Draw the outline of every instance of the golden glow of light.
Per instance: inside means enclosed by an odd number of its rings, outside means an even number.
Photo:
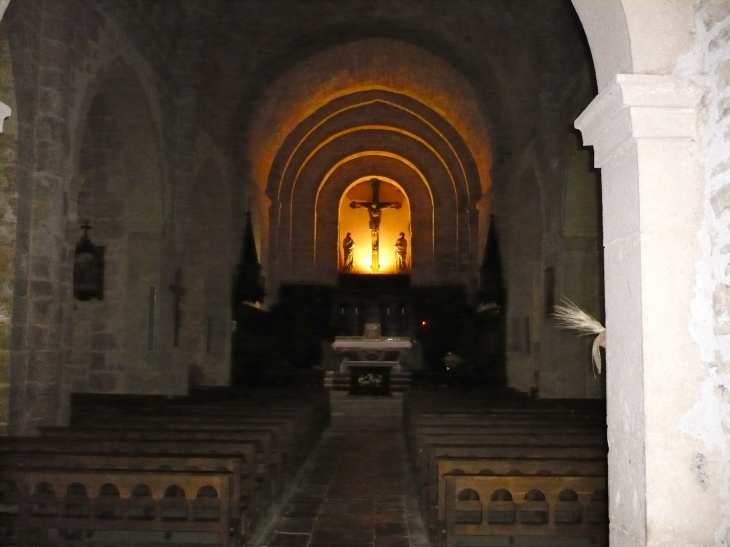
[[[397,160],[409,167],[420,179],[428,193],[431,207],[430,211],[431,221],[430,232],[432,236],[429,242],[432,254],[435,249],[435,213],[434,198],[432,190],[425,176],[414,163],[403,157],[388,151],[380,150],[370,150],[372,151],[359,152],[346,157],[335,163],[325,175],[317,190],[315,199],[314,216],[314,243],[313,248],[315,264],[317,260],[317,240],[318,236],[317,229],[317,216],[319,213],[319,200],[322,190],[332,176],[339,168],[352,161],[361,157],[374,156],[381,156]],[[374,177],[394,185],[398,188],[407,196],[405,192],[400,185],[390,178],[379,175],[369,175],[360,178],[348,187],[343,196],[346,195],[349,188],[365,180],[368,180]],[[410,231],[400,230],[405,232],[408,238]],[[409,205],[409,220],[410,218],[410,203]],[[344,238],[345,231],[340,239]]]
[[[491,165],[491,152],[489,135],[473,89],[467,80],[451,66],[424,50],[408,44],[384,38],[369,38],[338,46],[316,53],[284,73],[269,89],[251,124],[248,154],[252,165],[257,166],[253,179],[265,183],[276,152],[292,129],[326,103],[341,96],[376,89],[405,95],[424,104],[447,120],[462,136],[475,157],[482,184],[488,184]],[[318,76],[313,86],[313,73]]]
[[[302,172],[306,167],[310,160],[323,148],[330,143],[346,135],[357,132],[364,131],[383,131],[397,133],[410,138],[418,142],[431,151],[433,155],[441,164],[448,175],[451,183],[457,205],[457,212],[459,209],[459,195],[455,178],[446,161],[436,150],[433,146],[424,139],[417,135],[408,131],[393,126],[377,125],[362,125],[360,126],[352,127],[332,135],[321,141],[308,155],[301,163],[294,178],[289,197],[291,201],[296,189],[296,185],[300,178]]]
[[[408,253],[408,264],[411,262],[411,251],[410,204],[407,196],[400,185],[385,177],[377,176],[367,176],[359,179],[350,185],[341,197],[339,209],[339,224],[338,255],[341,264],[343,259],[341,243],[349,231],[355,243],[353,266],[352,273],[369,274],[396,274],[396,263],[395,244],[400,232],[404,233],[409,244]],[[372,241],[369,226],[369,215],[365,209],[352,209],[349,205],[352,200],[371,200],[371,190],[370,181],[373,177],[381,180],[380,201],[397,201],[402,203],[401,209],[384,209],[381,218],[379,241],[379,271],[372,272]]]
[[[374,100],[363,101],[352,104],[333,112],[329,115],[324,117],[308,131],[306,132],[295,146],[287,159],[277,187],[277,193],[280,199],[281,186],[292,161],[298,151],[314,132],[330,120],[348,111],[357,109],[380,103],[387,105],[405,112],[417,119],[427,126],[448,146],[459,165],[464,182],[468,179],[461,156],[457,152],[453,145],[441,131],[434,125],[414,111],[394,102],[381,99],[372,99]],[[356,94],[364,90],[359,90],[354,92],[348,91],[337,97],[348,95]],[[468,198],[470,193],[469,184],[464,187]],[[432,150],[435,155],[435,150],[429,145]],[[420,103],[425,107],[428,108],[424,103]],[[308,157],[305,162],[309,160]]]

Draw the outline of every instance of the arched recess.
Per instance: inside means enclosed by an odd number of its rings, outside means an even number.
[[[352,250],[352,266],[349,271],[353,273],[366,273],[379,272],[391,274],[398,273],[396,266],[395,243],[401,232],[408,242],[412,240],[411,205],[407,194],[397,181],[380,177],[367,176],[356,179],[342,192],[338,206],[338,238],[332,242],[337,250],[338,257],[335,263],[339,266],[345,262],[341,250],[341,243],[349,232],[355,244]],[[370,213],[362,204],[372,201],[373,196],[373,178],[378,180],[378,201],[386,205],[379,211],[378,224],[378,252],[377,269],[373,270],[372,249],[373,236],[370,227],[371,218]],[[410,258],[413,252],[412,245],[406,258],[406,271],[410,270]],[[359,202],[362,205],[353,209],[352,205]]]
[[[341,197],[353,180],[359,180],[366,177],[381,176],[398,182],[408,196],[411,206],[411,223],[418,227],[410,241],[412,258],[411,271],[414,280],[424,282],[434,278],[436,226],[434,221],[435,207],[433,194],[426,178],[413,164],[396,155],[379,151],[371,151],[344,158],[334,166],[322,179],[315,201],[315,269],[318,279],[328,282],[335,282],[337,273],[336,264],[337,249],[330,243],[338,237],[337,219],[332,216],[331,211],[338,210]]]
[[[274,276],[286,280],[292,276],[318,282],[333,282],[336,278],[335,262],[330,257],[335,248],[321,248],[325,240],[317,235],[324,230],[336,230],[336,219],[322,210],[323,206],[332,205],[336,211],[339,194],[333,199],[319,199],[331,195],[325,188],[332,174],[342,173],[346,168],[352,177],[354,165],[365,166],[363,161],[347,164],[354,158],[369,157],[369,172],[396,177],[376,165],[378,159],[400,157],[403,165],[410,165],[426,185],[432,201],[427,209],[419,209],[419,214],[432,215],[428,226],[439,236],[420,240],[421,245],[435,244],[435,249],[421,255],[412,271],[414,282],[438,281],[465,282],[477,258],[476,244],[479,222],[476,204],[482,195],[482,186],[473,156],[460,135],[442,116],[423,103],[405,95],[382,89],[369,89],[342,95],[324,105],[303,121],[288,135],[274,160],[267,184],[267,193],[273,204],[271,211],[269,269],[274,271]],[[433,264],[434,251],[444,266],[438,270],[423,270]],[[311,204],[315,196],[317,211],[312,215]],[[314,265],[307,249],[315,248]],[[366,169],[354,178],[369,174]]]
[[[188,361],[189,385],[228,385],[230,373],[230,332],[232,272],[232,225],[231,196],[222,170],[214,160],[208,159],[198,169],[189,205],[191,213],[187,228],[186,247],[187,278],[184,305],[185,320],[181,335]]]
[[[366,162],[359,161],[347,166],[345,159],[369,154],[370,167],[353,177],[378,175],[398,180],[397,175],[375,165],[377,157],[397,157],[422,175],[433,201],[429,208],[418,213],[432,216],[427,225],[438,235],[412,242],[414,246],[435,243],[435,251],[414,254],[413,282],[470,282],[479,257],[478,239],[481,229],[477,204],[490,187],[491,144],[472,88],[460,74],[432,54],[406,43],[377,38],[336,46],[318,53],[284,73],[268,91],[250,126],[247,153],[255,184],[264,187],[271,204],[264,266],[273,292],[280,282],[334,282],[336,278],[336,246],[323,247],[322,233],[336,234],[336,211],[342,189],[334,190],[343,181],[336,175]],[[432,269],[434,257],[444,264],[444,268]],[[383,65],[377,52],[382,50],[388,62]],[[333,206],[330,216],[321,207]]]
[[[311,260],[306,249],[312,249],[314,243],[312,207],[320,186],[335,166],[341,166],[344,159],[358,154],[356,165],[364,165],[364,158],[369,158],[369,164],[377,163],[389,155],[402,158],[414,167],[421,174],[433,195],[437,237],[435,253],[444,260],[445,267],[444,274],[449,273],[448,264],[453,271],[459,263],[466,264],[470,261],[469,251],[470,247],[467,217],[459,207],[458,197],[450,184],[442,182],[449,179],[449,173],[441,162],[419,142],[396,132],[376,130],[365,130],[345,135],[327,144],[302,168],[292,189],[291,199],[282,202],[282,206],[290,212],[280,220],[280,235],[291,242],[291,260],[299,265]],[[373,172],[390,176],[380,168],[376,168]],[[394,162],[386,162],[389,167]]]
[[[104,299],[79,302],[73,298],[69,279],[69,319],[65,337],[68,359],[66,374],[67,384],[74,391],[113,392],[158,392],[164,389],[164,377],[161,367],[161,342],[160,313],[162,236],[164,212],[163,179],[158,138],[159,131],[151,121],[148,99],[135,73],[120,62],[115,62],[92,88],[79,148],[78,164],[68,192],[69,208],[66,236],[68,264],[67,273],[71,276],[75,246],[81,235],[80,223],[88,220],[92,227],[89,235],[94,245],[105,247]]]
[[[8,367],[11,348],[11,338],[14,280],[16,253],[18,182],[18,130],[15,80],[10,46],[4,23],[0,24],[0,98],[10,109],[13,115],[5,119],[0,137],[0,361],[3,367]],[[11,386],[9,373],[3,372],[0,381],[0,400],[9,401]],[[9,406],[3,405],[0,411],[0,435],[7,431]],[[4,9],[4,5],[0,4],[0,17]]]

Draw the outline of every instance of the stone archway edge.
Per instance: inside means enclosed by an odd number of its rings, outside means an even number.
[[[698,234],[701,228],[704,184],[701,161],[698,115],[704,91],[687,80],[673,75],[618,75],[608,84],[575,122],[587,145],[595,147],[595,165],[602,169],[604,226],[607,352],[607,410],[609,453],[609,506],[611,545],[624,546],[672,545],[703,546],[716,544],[716,531],[722,528],[723,468],[722,451],[696,433],[703,425],[690,419],[697,396],[697,379],[700,350],[689,329],[695,283],[693,273],[701,254]],[[704,421],[721,417],[703,416]]]

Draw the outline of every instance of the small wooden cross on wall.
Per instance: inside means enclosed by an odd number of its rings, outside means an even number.
[[[85,220],[83,224],[79,227],[84,231],[83,238],[88,238],[88,231],[92,229],[92,227],[89,222],[88,220]]]
[[[179,337],[182,320],[182,316],[181,301],[187,290],[182,287],[181,278],[182,275],[180,266],[176,269],[175,280],[175,284],[170,285],[169,289],[173,293],[174,303],[174,310],[173,314],[174,326],[174,337],[173,344],[176,348],[179,343]]]

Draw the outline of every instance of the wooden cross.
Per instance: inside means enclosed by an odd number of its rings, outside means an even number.
[[[363,208],[367,209],[369,216],[369,227],[371,231],[372,247],[372,262],[371,269],[374,273],[378,271],[380,267],[379,262],[379,228],[383,209],[389,208],[400,209],[402,204],[399,202],[379,202],[379,193],[380,181],[374,178],[371,180],[372,190],[372,200],[367,202],[359,201],[354,201],[350,203],[350,208]]]
[[[88,236],[88,231],[93,228],[92,227],[89,223],[89,221],[85,219],[84,224],[83,223],[80,227],[84,232],[83,238],[87,238]]]
[[[181,278],[181,269],[179,266],[176,270],[175,279],[175,283],[170,285],[169,289],[170,289],[174,296],[174,310],[173,314],[174,326],[174,339],[173,344],[176,348],[179,343],[179,336],[182,320],[182,316],[181,301],[187,290],[182,287]]]

